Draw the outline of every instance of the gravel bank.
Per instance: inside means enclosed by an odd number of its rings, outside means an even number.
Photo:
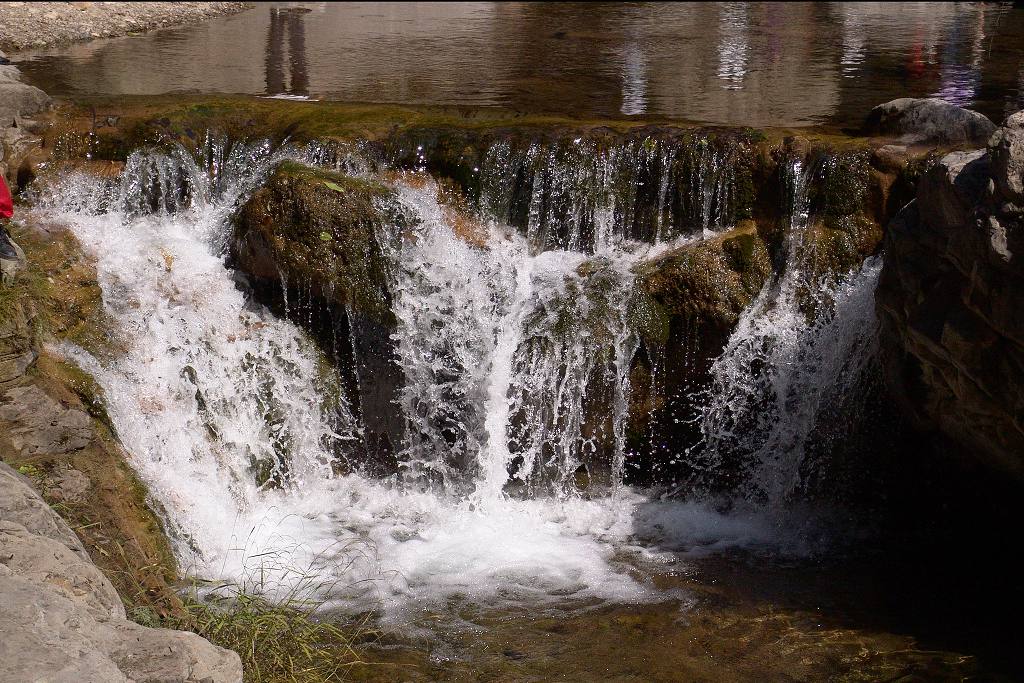
[[[242,2],[2,2],[0,6],[0,49],[10,52],[53,45],[122,35],[199,21],[220,15],[242,11],[252,4]]]

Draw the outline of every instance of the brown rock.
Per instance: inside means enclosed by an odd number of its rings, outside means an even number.
[[[889,386],[903,409],[920,428],[936,432],[970,457],[997,470],[1024,477],[1024,315],[1024,216],[1009,199],[1015,199],[1024,149],[1015,139],[1017,131],[1003,128],[993,136],[991,149],[949,154],[923,177],[915,200],[891,223],[886,239],[886,255],[877,295],[883,355]]]

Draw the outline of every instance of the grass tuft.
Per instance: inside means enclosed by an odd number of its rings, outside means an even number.
[[[231,597],[220,596],[216,600],[192,598],[186,601],[186,617],[166,626],[193,631],[217,645],[237,652],[241,656],[245,682],[250,683],[306,683],[347,680],[352,667],[364,663],[356,647],[370,635],[364,624],[352,624],[320,619],[315,612],[239,592]]]
[[[324,557],[319,557],[305,573],[290,567],[291,552],[280,549],[256,555],[261,563],[238,583],[193,582],[184,595],[184,610],[165,619],[162,626],[195,632],[217,645],[237,652],[241,657],[245,683],[308,683],[350,680],[354,668],[371,663],[364,660],[360,651],[380,640],[381,634],[371,625],[372,611],[354,617],[329,612],[329,604],[324,596],[336,594],[344,579],[326,579],[313,567],[322,566]],[[340,550],[334,557],[335,577],[344,576],[369,550],[358,543],[339,544]]]

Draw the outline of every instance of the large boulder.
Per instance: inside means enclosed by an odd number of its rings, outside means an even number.
[[[400,239],[404,219],[392,190],[368,180],[284,162],[239,210],[231,250],[234,265],[247,276],[258,296],[316,334],[326,354],[340,359],[339,367],[348,373],[352,407],[359,412],[365,430],[366,466],[386,472],[394,469],[394,453],[401,441],[404,424],[394,407],[402,381],[391,336],[397,325],[391,307],[390,276],[394,241]]]
[[[50,105],[50,98],[40,89],[21,82],[21,75],[17,68],[9,64],[0,64],[0,128],[10,127],[16,120],[34,115],[47,109]]]
[[[915,199],[890,225],[885,244],[885,262],[877,293],[883,357],[891,390],[913,422],[923,430],[942,435],[945,450],[958,449],[973,461],[1024,478],[1024,316],[1024,212],[1019,195],[1024,149],[1016,137],[1021,129],[1005,127],[993,135],[990,149],[948,154],[924,176]]]
[[[236,653],[214,646],[196,634],[163,629],[151,629],[126,620],[124,607],[112,585],[90,560],[72,529],[34,492],[22,476],[0,462],[0,606],[0,681],[56,681],[158,683],[240,683],[242,677],[241,661]]]
[[[984,144],[997,128],[988,118],[979,113],[965,109],[936,98],[900,98],[877,106],[868,114],[862,132],[867,135],[901,137],[905,142],[919,144]]]
[[[312,294],[325,301],[384,321],[391,315],[388,276],[389,269],[387,236],[397,217],[383,208],[395,199],[392,191],[380,184],[346,175],[321,171],[292,162],[284,162],[239,211],[232,248],[232,253],[238,267],[247,274],[260,280],[293,281],[301,288],[312,288]]]

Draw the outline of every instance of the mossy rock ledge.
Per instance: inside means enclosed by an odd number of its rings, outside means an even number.
[[[392,190],[374,182],[314,169],[290,161],[278,167],[268,180],[242,207],[238,215],[232,245],[232,256],[237,267],[251,277],[276,283],[307,290],[326,304],[348,309],[385,324],[390,323],[391,311],[387,282],[389,267],[386,252],[402,218]]]
[[[351,406],[360,413],[366,430],[366,461],[371,469],[392,470],[394,449],[401,441],[403,426],[392,405],[403,380],[394,355],[395,319],[390,305],[391,249],[402,237],[407,221],[392,190],[381,184],[351,176],[314,169],[292,162],[283,162],[239,210],[230,247],[232,264],[247,277],[258,299],[313,332],[327,356],[334,359],[346,378]]]

